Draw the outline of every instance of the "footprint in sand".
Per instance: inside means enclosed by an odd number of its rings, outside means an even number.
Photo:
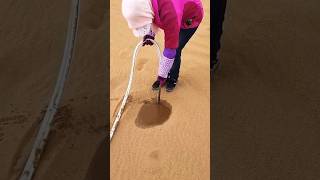
[[[111,96],[110,101],[118,101],[120,99],[117,97],[112,97]]]
[[[141,108],[135,121],[136,126],[142,128],[150,128],[162,124],[168,120],[170,116],[172,108],[170,104],[169,103],[165,101],[161,101],[160,104],[158,104],[154,101],[145,101]]]
[[[137,58],[137,63],[136,67],[138,71],[141,71],[144,67],[145,63],[146,64],[148,60],[147,58],[139,58],[138,60]]]
[[[159,159],[159,154],[158,150],[154,150],[156,151],[152,151],[149,155],[150,158],[157,160]]]
[[[124,48],[122,49],[121,49],[119,53],[119,57],[123,59],[130,59],[131,61],[130,55],[131,57],[130,50],[129,48]]]
[[[0,125],[3,126],[18,125],[25,123],[26,123],[27,119],[28,118],[24,115],[15,115],[13,116],[12,116],[0,118]]]

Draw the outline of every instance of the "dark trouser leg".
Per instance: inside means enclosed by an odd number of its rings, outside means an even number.
[[[193,35],[196,32],[197,28],[193,28],[191,29],[182,29],[180,30],[179,39],[179,46],[176,51],[176,54],[174,62],[172,67],[169,73],[169,78],[174,78],[172,79],[178,80],[180,67],[181,61],[181,54],[182,50],[185,46],[189,40]]]
[[[213,7],[213,17],[211,22],[213,31],[212,29],[213,35],[212,33],[213,43],[213,54],[212,58],[213,58],[210,63],[210,65],[211,69],[213,65],[217,59],[217,54],[220,48],[220,41],[222,33],[224,16],[226,7],[226,1],[228,0],[214,0]]]

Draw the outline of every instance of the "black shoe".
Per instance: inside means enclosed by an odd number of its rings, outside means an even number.
[[[152,90],[159,90],[160,88],[160,82],[161,81],[157,80],[152,84]]]
[[[177,82],[178,81],[172,78],[168,78],[166,84],[167,82],[166,87],[166,91],[169,92],[173,91],[176,85]]]

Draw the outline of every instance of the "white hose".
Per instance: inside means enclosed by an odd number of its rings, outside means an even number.
[[[48,139],[47,139],[51,129],[54,116],[57,110],[60,100],[61,100],[65,83],[69,70],[72,58],[73,58],[74,49],[77,33],[79,16],[80,8],[80,0],[71,0],[71,8],[68,25],[68,28],[65,45],[63,57],[59,72],[58,77],[51,99],[44,117],[42,121],[30,153],[27,160],[23,170],[20,176],[19,180],[30,180],[32,179],[40,160],[41,155],[45,148]]]
[[[120,121],[120,119],[127,101],[127,99],[129,95],[132,83],[134,72],[136,58],[138,51],[142,45],[143,43],[143,41],[140,41],[135,48],[134,51],[132,59],[131,71],[128,83],[127,89],[124,96],[119,110],[114,121],[111,129],[110,130],[110,143],[111,141],[113,136],[118,125]],[[161,55],[160,48],[157,42],[153,40],[149,39],[147,39],[153,42],[156,45],[159,59],[159,62],[161,59]]]

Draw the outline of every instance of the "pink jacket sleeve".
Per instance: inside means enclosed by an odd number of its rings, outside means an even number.
[[[177,13],[175,8],[171,0],[161,0],[163,1],[159,1],[159,16],[161,20],[162,28],[164,30],[165,42],[165,48],[168,48],[175,49],[178,47],[179,43],[179,35],[181,22],[181,18]]]
[[[180,29],[186,29],[198,27],[203,17],[203,9],[202,5],[201,0],[151,0],[154,10],[155,16],[154,23],[164,30],[165,38],[165,48],[176,49],[179,44],[179,37]],[[191,19],[191,24],[185,23]]]

